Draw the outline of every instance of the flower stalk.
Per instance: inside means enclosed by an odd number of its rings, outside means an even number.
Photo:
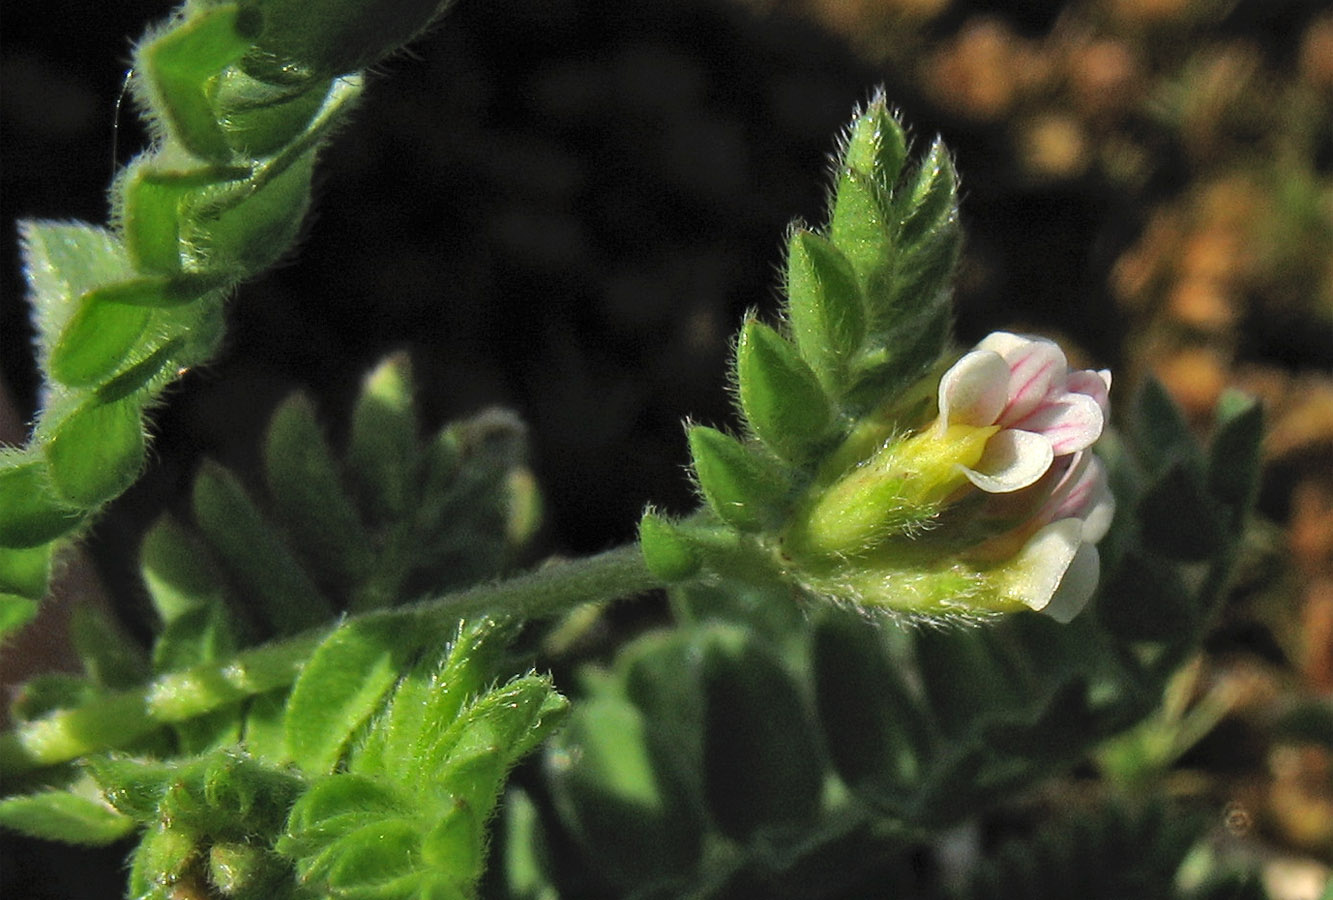
[[[22,724],[0,737],[0,770],[7,776],[65,762],[102,750],[125,745],[163,726],[189,720],[243,699],[286,687],[299,675],[306,659],[332,629],[323,628],[244,651],[230,659],[165,674],[138,688],[102,696],[80,706],[63,709]],[[649,572],[637,545],[630,545],[584,559],[556,563],[510,579],[464,590],[398,609],[365,614],[354,619],[390,619],[403,629],[420,629],[483,615],[529,620],[551,617],[581,605],[626,597],[661,586],[661,581]]]

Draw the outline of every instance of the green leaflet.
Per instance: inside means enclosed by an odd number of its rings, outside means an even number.
[[[641,518],[639,529],[639,544],[648,568],[653,574],[667,582],[681,581],[696,574],[702,566],[702,559],[686,533],[679,529],[667,519],[649,510]]]
[[[472,809],[485,809],[493,806],[502,787],[505,774],[520,758],[533,750],[567,714],[568,702],[556,692],[549,677],[530,674],[514,679],[500,687],[489,690],[464,709],[455,723],[439,740],[422,747],[416,764],[424,773],[439,781]]]
[[[238,67],[224,69],[211,101],[219,114],[228,144],[242,156],[257,158],[275,154],[300,137],[319,112],[331,89],[331,80],[320,80],[310,84],[278,84],[258,80]]]
[[[396,681],[407,659],[425,638],[414,623],[401,617],[383,617],[351,622],[334,631],[313,653],[293,688],[287,707],[284,727],[289,757],[307,773],[322,774],[334,771],[352,735],[382,704],[384,697]]]
[[[739,840],[752,839],[766,830],[812,824],[817,815],[824,777],[824,762],[819,741],[803,697],[789,673],[766,646],[739,633],[721,633],[710,647],[704,663],[704,787],[710,811],[721,832]]]
[[[8,452],[0,449],[0,543],[9,548],[27,548],[40,547],[56,537],[74,528],[83,518],[83,513],[58,499],[46,461],[30,451]],[[25,579],[23,574],[9,574],[5,579],[11,583]]]
[[[206,463],[194,481],[193,504],[197,523],[266,621],[278,634],[293,634],[327,620],[333,613],[326,600],[288,550],[275,529],[262,515],[236,478],[216,464]]]
[[[933,724],[912,697],[877,628],[868,627],[861,617],[839,611],[826,611],[816,624],[812,646],[817,706],[831,761],[848,785],[864,795],[877,797],[886,808],[906,808],[911,793],[918,787],[934,754],[938,752]]]
[[[137,399],[132,397],[109,403],[89,402],[50,428],[43,421],[38,433],[45,437],[45,453],[50,479],[60,499],[72,506],[91,507],[111,499],[133,483],[142,467],[146,443]],[[99,453],[94,456],[87,452],[90,446],[99,447]]]
[[[863,283],[868,285],[885,263],[892,250],[892,236],[887,211],[889,207],[888,189],[880,184],[871,174],[844,167],[838,174],[830,220],[830,239],[852,264]]]
[[[741,531],[758,531],[778,523],[788,487],[777,467],[754,449],[717,430],[702,425],[689,428],[688,438],[700,489],[710,507],[724,522]]]
[[[145,900],[171,900],[171,892],[175,886],[183,883],[193,887],[204,889],[191,879],[189,870],[195,866],[201,853],[198,836],[182,828],[159,824],[147,828],[131,859],[127,891],[128,896]]]
[[[780,457],[790,462],[803,462],[822,444],[831,423],[832,409],[815,374],[786,339],[770,328],[752,318],[742,329],[736,352],[736,375],[741,408],[749,425],[764,444]]]
[[[786,283],[787,306],[786,313],[794,340],[801,356],[819,376],[821,383],[833,396],[837,396],[846,383],[848,368],[856,354],[861,350],[866,332],[865,303],[856,273],[848,259],[829,241],[812,232],[801,230],[794,233],[789,241]]]
[[[547,747],[545,773],[555,810],[586,856],[597,860],[596,877],[626,892],[640,885],[666,882],[695,866],[701,849],[700,832],[701,819],[690,814],[659,780],[647,732],[651,725],[634,705],[620,698],[606,696],[587,699],[577,704],[570,725]]]
[[[39,598],[45,594],[51,567],[51,548],[45,544],[34,547],[12,548],[0,547],[0,592],[24,598]]]
[[[170,122],[172,134],[193,154],[212,162],[227,162],[232,154],[209,98],[208,86],[210,77],[245,55],[255,37],[253,16],[242,16],[239,4],[226,4],[199,12],[145,44],[138,52],[148,74],[157,112]]]
[[[63,791],[49,791],[42,793],[10,797],[0,800],[0,826],[31,837],[68,843],[96,846],[110,844],[127,836],[135,828],[135,821],[96,800]]]
[[[459,623],[456,632],[440,652],[425,654],[413,671],[398,684],[392,703],[379,719],[352,762],[355,771],[370,774],[386,774],[408,783],[431,777],[430,765],[426,762],[432,749],[454,725],[466,703],[484,691],[497,664],[506,630],[492,620]]]
[[[19,227],[24,268],[30,291],[29,297],[38,334],[39,362],[46,366],[52,363],[51,354],[80,306],[82,296],[95,288],[124,278],[132,272],[121,244],[111,232],[94,226],[29,220],[20,222]],[[81,367],[77,354],[70,364],[77,374]],[[69,354],[71,349],[57,350],[57,360]]]
[[[342,580],[359,580],[367,576],[374,562],[370,538],[343,484],[337,463],[317,423],[311,401],[302,394],[294,394],[277,409],[271,421],[264,447],[265,477],[276,513],[293,535],[293,543],[307,551],[314,569]]]
[[[404,515],[415,474],[418,458],[415,417],[413,409],[410,363],[404,354],[387,359],[368,375],[354,411],[348,457],[351,475],[363,512],[376,521],[392,521]]]
[[[902,125],[889,110],[884,92],[879,91],[863,111],[856,115],[850,127],[841,154],[841,165],[870,175],[887,190],[892,191],[897,183],[908,152],[907,136]]]
[[[193,204],[186,203],[191,213],[181,229],[181,240],[212,269],[237,278],[268,268],[284,256],[296,238],[310,201],[310,183],[316,152],[313,147],[293,159],[270,163],[267,171],[260,170],[254,178],[214,195],[208,193]]]
[[[1148,377],[1144,382],[1135,399],[1128,433],[1135,439],[1135,447],[1150,473],[1156,473],[1170,464],[1197,455],[1197,446],[1183,415],[1160,382]]]
[[[202,544],[181,524],[168,514],[163,514],[145,534],[140,553],[140,572],[155,610],[165,625],[169,626],[181,618],[203,609],[222,606],[222,579],[210,561]],[[175,666],[162,666],[169,669]]]

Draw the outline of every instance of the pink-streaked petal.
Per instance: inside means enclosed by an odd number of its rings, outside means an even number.
[[[1104,414],[1098,402],[1091,396],[1079,393],[1068,393],[1053,402],[1045,403],[1009,427],[1016,428],[1041,434],[1049,440],[1056,454],[1062,456],[1079,451],[1091,446],[1101,435],[1104,425]]]
[[[1055,457],[1050,442],[1040,435],[1030,432],[1009,429],[1002,431],[991,437],[980,460],[974,468],[963,467],[964,475],[977,487],[989,493],[1006,493],[1022,489],[1036,483],[1049,469]]]
[[[1048,524],[1031,537],[1015,557],[997,572],[999,592],[1006,597],[1021,602],[1034,610],[1044,611],[1055,596],[1080,549],[1082,524],[1077,519],[1066,519]]]
[[[1086,475],[1092,456],[1091,452],[1082,451],[1056,458],[1044,481],[1049,485],[1046,498],[1033,517],[1041,525],[1063,518],[1076,517],[1078,500],[1072,499]]]
[[[1106,470],[1100,459],[1088,449],[1064,458],[1066,469],[1047,501],[1033,517],[1037,522],[1045,523],[1067,518],[1076,518],[1084,521],[1083,541],[1093,543],[1100,541],[1109,527],[1115,508],[1115,499],[1109,488]],[[1057,459],[1055,467],[1060,466],[1062,461]]]
[[[943,375],[939,388],[939,427],[942,432],[951,424],[982,426],[992,425],[1003,410],[1008,397],[1009,369],[1003,358],[994,352],[983,350],[975,350],[966,354]]]
[[[1032,339],[1003,355],[1010,368],[1009,385],[1009,402],[997,423],[1009,428],[1045,403],[1050,395],[1064,395],[1068,371],[1066,359],[1063,352],[1053,341]]]
[[[1041,611],[1061,624],[1068,624],[1084,609],[1095,591],[1099,581],[1100,571],[1099,552],[1095,546],[1086,542],[1080,545],[1049,602]]]
[[[1087,395],[1096,400],[1104,415],[1109,415],[1109,391],[1111,383],[1111,374],[1109,370],[1094,371],[1090,370],[1081,370],[1068,373],[1066,389],[1071,392]]]

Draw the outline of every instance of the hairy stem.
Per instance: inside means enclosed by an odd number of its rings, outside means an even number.
[[[8,776],[128,744],[162,726],[194,718],[231,703],[286,686],[296,678],[307,658],[332,629],[324,628],[245,651],[224,662],[206,664],[163,675],[138,688],[103,696],[83,706],[60,710],[21,725],[0,737],[0,771]],[[554,564],[514,578],[461,591],[399,609],[369,613],[354,618],[386,617],[401,620],[403,627],[414,628],[442,620],[484,615],[533,619],[555,615],[583,603],[615,600],[661,586],[661,582],[648,572],[637,545],[629,545],[592,557]]]

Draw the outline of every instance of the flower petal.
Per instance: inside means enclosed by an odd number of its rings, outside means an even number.
[[[962,467],[965,475],[975,486],[989,493],[1007,493],[1027,487],[1038,481],[1049,469],[1055,457],[1050,442],[1041,435],[1027,431],[1008,429],[995,434],[987,443],[984,453],[975,468]]]
[[[1003,358],[994,352],[983,350],[974,350],[963,356],[942,377],[939,388],[939,428],[942,432],[951,424],[986,426],[992,425],[1004,409],[1008,397],[1009,369]]]
[[[1082,543],[1076,552],[1050,601],[1041,611],[1062,624],[1068,624],[1081,612],[1091,598],[1099,582],[1100,564],[1098,549],[1090,543]]]
[[[1049,524],[1033,535],[1012,560],[998,571],[1000,593],[1039,612],[1045,611],[1068,572],[1081,546],[1082,523],[1076,519],[1062,519]],[[1069,586],[1069,600],[1077,600],[1086,579],[1086,572],[1081,572]],[[1092,596],[1092,589],[1088,589],[1088,596]]]
[[[1112,378],[1110,370],[1104,370],[1099,371],[1087,370],[1077,370],[1069,373],[1066,386],[1068,391],[1091,396],[1098,404],[1105,416],[1109,416],[1109,393]]]
[[[988,335],[978,343],[975,349],[989,350],[998,354],[1003,357],[1008,358],[1010,354],[1015,353],[1021,349],[1033,339],[1002,331],[997,331]]]
[[[1049,440],[1056,455],[1060,456],[1076,452],[1091,446],[1101,435],[1104,425],[1104,413],[1096,399],[1089,395],[1080,393],[1068,393],[1054,401],[1045,403],[1009,427],[1040,433]]]
[[[1099,543],[1106,534],[1113,520],[1116,507],[1116,501],[1113,493],[1107,488],[1098,494],[1094,504],[1082,517],[1084,522],[1083,535],[1083,541],[1093,544]]]
[[[1066,356],[1056,343],[1045,339],[1025,338],[1003,332],[998,332],[989,336],[978,344],[978,349],[987,349],[1000,353],[1010,368],[1008,404],[997,423],[1009,428],[1044,403],[1049,394],[1064,394],[1068,370]]]

